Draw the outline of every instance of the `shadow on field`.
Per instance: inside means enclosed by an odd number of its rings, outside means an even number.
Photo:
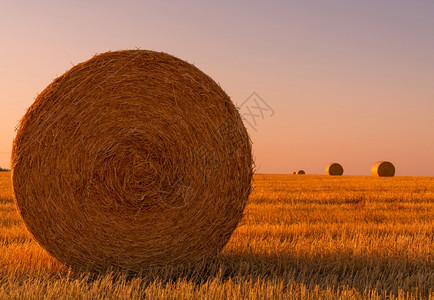
[[[429,287],[434,286],[434,263],[420,260],[411,260],[405,257],[393,256],[380,258],[357,255],[350,255],[342,253],[333,253],[333,255],[320,257],[296,257],[284,254],[274,255],[260,255],[256,254],[244,255],[232,255],[226,256],[220,266],[222,273],[222,279],[232,279],[240,277],[245,279],[256,278],[273,281],[280,281],[286,284],[294,282],[305,285],[310,288],[317,286],[324,288],[329,287],[337,288],[346,286],[362,291],[366,289],[376,289],[398,293],[398,286],[405,291],[410,291],[414,288],[418,288],[421,293],[424,288],[427,295]]]
[[[230,280],[234,282],[250,281],[255,282],[259,280],[263,282],[290,284],[304,284],[309,290],[316,287],[337,289],[346,288],[352,288],[362,293],[373,288],[379,292],[398,294],[398,286],[402,292],[411,292],[424,296],[428,296],[434,284],[433,270],[434,266],[433,262],[417,260],[396,256],[378,258],[334,253],[331,257],[297,257],[286,255],[232,254],[221,255],[213,261],[208,263],[199,263],[187,266],[152,269],[140,274],[114,273],[114,281],[120,276],[127,280],[141,279],[145,282],[160,281],[162,286],[171,283],[183,280],[199,285],[211,281],[225,282]],[[95,275],[91,280],[97,279],[99,275]]]

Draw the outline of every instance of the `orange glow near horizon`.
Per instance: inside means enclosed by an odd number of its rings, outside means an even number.
[[[97,53],[118,49],[139,48],[166,52],[194,64],[220,84],[238,106],[242,105],[252,92],[256,92],[275,113],[271,116],[267,114],[256,119],[257,123],[254,129],[247,124],[253,144],[257,173],[290,173],[302,168],[309,174],[324,174],[326,165],[331,162],[342,163],[345,175],[369,175],[372,164],[379,160],[388,160],[395,164],[397,175],[434,176],[434,28],[434,3],[427,0],[415,2],[398,1],[388,4],[384,2],[351,2],[334,0],[325,2],[310,1],[276,1],[272,3],[253,1],[206,3],[200,1],[170,2],[166,3],[130,1],[126,4],[114,1],[94,2],[44,2],[22,6],[15,2],[4,3],[0,15],[0,96],[2,115],[0,126],[0,167],[8,167],[12,142],[18,122],[35,98],[53,79],[62,74],[73,65],[88,59]]]

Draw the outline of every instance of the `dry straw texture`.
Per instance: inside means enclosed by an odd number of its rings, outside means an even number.
[[[338,163],[330,163],[326,168],[326,174],[330,176],[339,176],[343,175],[344,170],[343,169],[342,165],[341,165]]]
[[[305,174],[305,171],[303,170],[298,170],[296,173],[296,174],[301,175]]]
[[[378,161],[372,166],[371,171],[373,176],[386,177],[393,177],[395,174],[395,168],[393,164],[387,161]]]
[[[240,116],[227,94],[209,77],[192,65],[168,54],[142,50],[127,50],[104,53],[76,66],[55,80],[39,95],[22,120],[14,143],[12,156],[13,186],[17,205],[27,227],[38,242],[58,260],[72,267],[99,271],[110,267],[138,271],[151,266],[176,265],[211,258],[217,255],[227,242],[242,216],[251,187],[252,168],[251,143]]]

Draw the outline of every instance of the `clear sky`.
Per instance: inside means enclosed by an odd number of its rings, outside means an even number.
[[[434,175],[434,2],[430,0],[359,0],[247,1],[14,1],[2,0],[0,4],[0,166],[9,167],[11,145],[18,122],[37,95],[55,78],[76,64],[104,51],[134,48],[148,49],[166,52],[193,63],[222,86],[236,104],[259,115],[252,98],[244,102],[254,90],[268,104],[269,110],[259,117],[255,128],[247,126],[251,135],[258,173],[288,173],[302,168],[309,173],[323,174],[326,164],[334,161],[342,163],[346,174],[369,174],[371,165],[378,160],[390,160],[396,165],[398,175]],[[246,114],[246,120],[254,121]]]

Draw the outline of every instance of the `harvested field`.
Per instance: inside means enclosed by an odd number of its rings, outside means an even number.
[[[255,183],[244,218],[220,256],[214,261],[207,264],[198,264],[175,270],[169,268],[129,278],[121,273],[102,273],[98,275],[72,272],[51,257],[32,239],[19,218],[12,197],[10,173],[0,173],[0,298],[17,297],[45,297],[50,298],[67,297],[102,298],[111,297],[191,299],[206,296],[211,299],[227,298],[286,298],[303,299],[359,297],[378,299],[387,297],[403,299],[434,296],[434,177],[403,177],[385,178],[357,176],[333,177],[325,176],[255,175]]]

